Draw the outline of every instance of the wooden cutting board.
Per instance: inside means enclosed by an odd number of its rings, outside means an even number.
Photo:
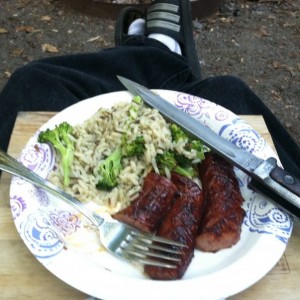
[[[82,293],[71,287],[56,277],[37,261],[24,244],[16,230],[11,214],[9,200],[9,191],[11,176],[3,172],[0,181],[0,299],[37,299],[50,300],[87,299],[90,297]],[[230,298],[235,299],[249,300],[256,299],[270,299],[274,300],[289,299],[300,299],[300,227],[299,220],[295,221],[293,233],[284,255],[270,273],[257,283],[241,293]],[[8,151],[13,157],[17,158],[20,152],[24,147],[28,140],[41,125],[48,121],[55,113],[49,112],[22,112],[18,115]],[[270,135],[262,117],[260,116],[242,116],[242,118],[261,134],[270,145],[273,145]]]

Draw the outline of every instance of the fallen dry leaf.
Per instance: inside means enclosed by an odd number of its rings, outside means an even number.
[[[235,21],[236,20],[232,17],[221,17],[220,20],[222,23],[234,23]]]
[[[99,34],[98,36],[88,39],[87,42],[92,42],[97,40],[102,38],[101,37]]]
[[[276,91],[272,89],[271,92],[272,95],[275,100],[280,101],[282,100],[282,98],[279,92]]]
[[[42,21],[46,21],[47,22],[51,21],[52,18],[50,16],[46,15],[44,16],[43,16],[39,19]]]
[[[7,32],[9,31],[4,28],[0,28],[0,34],[2,34],[9,33]]]
[[[272,64],[275,69],[279,69],[283,67],[282,66],[278,61],[273,61]]]
[[[23,32],[30,33],[35,31],[33,26],[17,26],[16,28],[16,32]]]
[[[286,64],[282,64],[277,61],[273,61],[272,64],[275,70],[276,69],[281,69],[285,70],[289,72],[292,77],[296,76],[296,69],[293,67],[289,66]]]
[[[283,24],[283,27],[295,27],[297,26],[293,23],[287,22]]]
[[[257,36],[261,37],[266,36],[270,36],[270,33],[268,32],[266,27],[264,26],[263,26],[259,28],[258,29],[255,34]]]
[[[46,44],[48,43],[42,45],[42,51],[45,52],[55,53],[59,52],[58,48],[50,44]]]
[[[10,71],[6,70],[4,73],[5,77],[7,78],[11,77],[12,73]]]
[[[17,48],[13,50],[12,50],[10,54],[12,57],[20,57],[24,50],[24,49]]]
[[[288,70],[289,72],[292,77],[296,77],[297,75],[295,68],[288,66],[286,68],[287,72]]]

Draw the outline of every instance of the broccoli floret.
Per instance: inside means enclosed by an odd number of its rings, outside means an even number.
[[[176,159],[176,153],[175,153],[171,151],[165,151],[165,152],[156,156],[156,161],[159,169],[162,174],[165,174],[165,168],[168,168],[170,172],[173,171],[179,174],[187,177],[192,178],[195,174],[194,168],[190,164],[185,166],[179,165],[179,163]]]
[[[174,152],[168,151],[166,151],[161,154],[157,154],[156,159],[157,164],[159,168],[159,169],[163,171],[165,167],[169,169],[171,171],[176,167],[177,163],[175,157]]]
[[[205,156],[205,154],[203,153],[207,152],[208,149],[204,146],[200,140],[192,140],[186,145],[185,149],[189,151],[193,150],[197,152],[196,153],[195,158],[200,160],[200,161],[204,160]]]
[[[139,113],[139,111],[143,102],[140,96],[135,96],[132,100],[131,104],[129,108],[129,112],[128,127],[129,127],[132,122],[136,119]]]
[[[183,154],[179,154],[176,152],[174,152],[174,157],[176,160],[178,164],[179,165],[183,167],[190,167],[192,163],[192,160],[188,158],[184,155]]]
[[[195,159],[197,159],[201,161],[205,158],[204,153],[208,151],[209,149],[203,145],[201,140],[195,138],[187,133],[180,127],[176,124],[175,125],[174,123],[170,125],[170,129],[172,138],[172,141],[176,143],[180,140],[186,140],[187,142],[184,148],[189,152],[193,150],[196,152],[195,157]],[[179,164],[182,165],[188,164],[188,161],[184,162],[183,163],[184,157],[183,155],[180,159],[180,157],[175,158],[179,161],[183,161]]]
[[[143,137],[141,136],[139,136],[133,141],[129,143],[126,143],[125,139],[123,140],[122,155],[126,157],[130,157],[135,156],[140,157],[144,154],[145,148],[145,141]]]
[[[144,152],[145,148],[144,141],[144,137],[138,137],[132,142],[126,144],[124,139],[121,139],[124,143],[113,152],[100,164],[99,169],[99,174],[100,178],[96,185],[98,189],[109,191],[118,185],[117,179],[122,169],[122,158],[125,157],[137,156],[137,157],[141,156]]]
[[[172,139],[175,142],[177,142],[182,139],[183,140],[188,140],[189,138],[189,136],[183,131],[181,127],[180,127],[176,124],[172,123],[170,126],[170,128]]]
[[[139,96],[134,96],[132,100],[132,102],[133,102],[140,105],[143,104],[143,101],[141,97]]]
[[[70,180],[71,165],[72,165],[74,157],[74,141],[70,137],[71,133],[72,135],[73,127],[69,123],[64,122],[54,127],[54,129],[48,129],[39,133],[38,142],[43,143],[49,143],[57,150],[61,157],[62,165],[62,171],[64,180],[63,181],[64,186],[69,186]]]
[[[122,158],[122,152],[120,148],[118,148],[113,152],[100,164],[99,169],[99,174],[100,178],[96,185],[98,189],[109,191],[111,190],[118,185],[117,179],[120,172],[122,168],[121,160]]]

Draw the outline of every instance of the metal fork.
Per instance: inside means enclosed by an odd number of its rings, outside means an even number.
[[[176,262],[180,261],[179,255],[185,246],[183,244],[159,237],[153,234],[145,233],[123,223],[118,221],[107,221],[99,215],[87,208],[82,202],[68,194],[40,176],[27,168],[25,166],[2,150],[0,148],[0,169],[13,175],[20,177],[29,182],[41,188],[64,201],[81,213],[88,219],[98,228],[101,242],[104,247],[111,253],[116,256],[132,262],[148,265],[158,266],[166,268],[176,268]]]

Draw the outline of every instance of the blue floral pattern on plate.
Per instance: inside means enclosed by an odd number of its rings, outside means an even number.
[[[39,259],[48,259],[60,253],[64,248],[64,243],[59,236],[49,220],[47,212],[37,211],[36,213],[28,215],[22,223],[20,227],[21,233],[24,238],[25,242],[30,249],[33,254]]]

